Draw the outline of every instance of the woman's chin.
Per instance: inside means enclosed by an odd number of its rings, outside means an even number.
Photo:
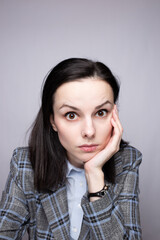
[[[83,163],[85,163],[89,161],[97,155],[100,151],[99,151],[92,153],[88,154],[88,155],[84,160],[83,158]]]

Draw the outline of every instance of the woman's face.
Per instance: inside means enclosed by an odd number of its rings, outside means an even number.
[[[82,168],[85,162],[89,161],[93,157],[106,146],[111,136],[112,130],[111,120],[114,103],[114,98],[112,89],[109,84],[104,81],[97,78],[86,78],[84,79],[79,79],[69,83],[65,83],[59,87],[56,91],[54,95],[54,105],[53,103],[54,119],[51,115],[50,120],[54,130],[58,132],[59,139],[61,143],[66,150],[68,159],[74,166]]]

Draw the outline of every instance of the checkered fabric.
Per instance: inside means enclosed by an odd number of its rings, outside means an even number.
[[[33,170],[29,158],[29,152],[27,147],[25,148],[17,148],[14,152],[11,160],[10,171],[5,189],[2,194],[2,198],[0,204],[0,239],[21,239],[27,229],[30,240],[40,240],[44,239],[49,240],[53,239],[60,240],[70,240],[70,226],[68,210],[66,186],[62,186],[57,190],[46,193],[39,193],[34,189],[33,174]],[[139,166],[141,162],[141,153],[136,149],[130,146],[128,146],[114,155],[116,170],[116,184],[107,183],[110,185],[107,194],[102,198],[93,202],[88,202],[87,195],[83,196],[81,204],[84,213],[79,240],[124,240],[138,240],[142,239],[139,212],[139,176]]]

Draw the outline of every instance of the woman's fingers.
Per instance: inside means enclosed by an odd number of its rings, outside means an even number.
[[[87,166],[91,164],[92,166],[92,171],[94,167],[95,168],[102,168],[105,163],[106,162],[118,151],[119,151],[120,144],[122,136],[123,129],[119,119],[117,109],[116,111],[116,106],[115,104],[113,111],[112,117],[111,119],[111,123],[113,127],[113,130],[112,135],[109,141],[104,149],[97,154],[96,154],[94,158],[89,161],[85,164],[85,168],[87,168]]]
[[[114,153],[118,151],[119,149],[120,142],[122,137],[123,129],[119,119],[118,112],[115,104],[113,111],[112,117],[111,119],[111,123],[113,127],[113,131],[112,136],[110,140],[110,147],[113,149],[111,149]]]
[[[113,131],[112,136],[108,145],[109,148],[110,146],[111,150],[112,152],[113,150],[113,154],[117,152],[119,149],[119,147],[121,139],[121,133],[117,125],[117,124],[114,119],[111,120],[113,127]]]
[[[119,129],[122,134],[123,130],[121,123],[119,119],[118,112],[116,104],[113,111],[113,117],[115,121],[116,122]]]

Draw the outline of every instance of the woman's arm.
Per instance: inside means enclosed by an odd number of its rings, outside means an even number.
[[[115,186],[111,185],[110,186],[104,197],[100,198],[95,201],[91,202],[83,197],[82,206],[84,213],[84,221],[90,228],[91,239],[102,239],[106,240],[119,239],[131,239],[142,240],[141,231],[139,211],[139,198],[138,196],[139,192],[139,188],[138,184],[139,180],[139,166],[141,162],[141,154],[137,150],[133,148],[128,146],[126,154],[124,153],[125,160],[126,164],[124,167],[123,171],[119,177],[121,179],[120,183],[115,184]]]

